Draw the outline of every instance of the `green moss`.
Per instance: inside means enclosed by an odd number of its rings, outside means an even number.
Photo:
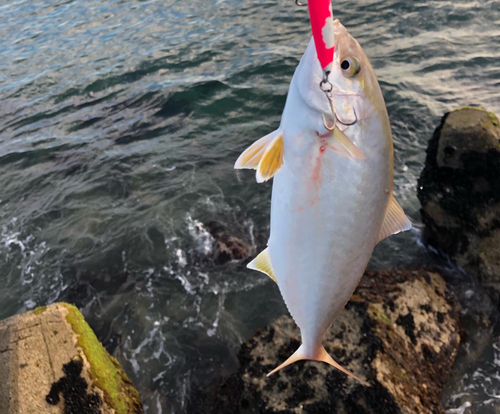
[[[485,111],[485,109],[481,107],[465,106],[458,108],[453,111],[454,112],[464,110],[470,109],[471,110]]]
[[[488,116],[494,127],[499,126],[499,121],[498,119],[493,112],[489,111],[486,111],[484,108],[480,107],[467,106],[463,106],[454,110],[453,112],[455,112],[463,110],[473,110],[485,112]],[[466,124],[467,124],[467,120],[462,121]],[[485,125],[486,127],[490,125]]]
[[[383,321],[388,324],[391,324],[391,320],[390,319],[384,312],[380,312],[379,314],[379,318]]]
[[[90,365],[90,376],[95,385],[104,392],[105,399],[109,406],[115,409],[117,414],[142,413],[142,406],[138,392],[133,386],[130,380],[120,366],[119,362],[109,354],[99,341],[79,310],[75,306],[65,303],[61,303],[70,311],[66,317],[67,322],[72,326],[73,330],[78,336],[78,344],[82,349]]]
[[[38,316],[39,315],[43,313],[44,313],[47,308],[47,306],[43,306],[39,307],[33,310],[33,313]]]
[[[499,121],[498,119],[492,111],[488,112],[488,115],[491,120],[491,121],[494,126],[499,126]]]
[[[401,371],[402,377],[404,380],[408,381],[408,376],[406,370],[402,369],[404,370]]]

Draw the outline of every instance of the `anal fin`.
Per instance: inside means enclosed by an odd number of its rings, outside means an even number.
[[[247,265],[247,268],[261,272],[267,275],[277,284],[277,280],[274,273],[270,259],[269,252],[269,248],[264,249],[258,256]]]
[[[392,194],[391,194],[383,222],[379,233],[379,237],[377,243],[391,235],[406,231],[412,228],[412,224]]]

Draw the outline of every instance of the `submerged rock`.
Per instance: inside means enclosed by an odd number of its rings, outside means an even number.
[[[73,305],[58,303],[0,321],[0,413],[32,413],[99,414],[103,413],[132,414],[143,412],[141,401],[138,393],[116,359],[108,354],[84,319],[81,313]]]
[[[429,142],[425,167],[419,180],[418,196],[422,206],[421,213],[425,226],[424,239],[428,244],[450,256],[469,273],[475,275],[486,288],[491,289],[496,299],[500,298],[500,121],[494,114],[478,108],[467,107],[446,114]]]
[[[367,413],[444,413],[439,401],[440,391],[457,353],[459,342],[459,314],[457,301],[448,293],[445,283],[438,273],[422,270],[391,270],[366,273],[351,300],[326,336],[325,347],[339,363],[369,382],[372,387],[366,387],[326,364],[303,360],[266,379],[266,374],[292,354],[300,344],[300,333],[290,316],[283,316],[267,327],[257,332],[239,351],[240,370],[209,392],[193,397],[190,412],[219,413],[278,413],[282,414]]]
[[[242,260],[251,256],[253,252],[253,248],[251,244],[245,240],[242,236],[230,234],[230,231],[224,223],[217,221],[213,221],[206,224],[207,227],[211,235],[214,239],[213,250],[213,259],[216,264],[223,264],[232,260]]]

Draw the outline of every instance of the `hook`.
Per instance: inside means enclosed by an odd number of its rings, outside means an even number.
[[[346,122],[340,119],[337,114],[335,108],[332,106],[334,114],[333,120],[333,124],[331,127],[330,125],[326,120],[325,114],[324,113],[322,114],[323,122],[325,129],[326,129],[331,132],[335,129],[337,122],[341,124],[346,127],[352,126],[356,124],[358,120],[357,114],[353,106],[353,110],[355,118],[354,121],[350,122]]]
[[[336,118],[333,118],[333,122],[334,121],[332,126],[331,127],[327,121],[326,120],[325,115],[323,112],[322,117],[324,126],[328,131],[333,132],[336,126]]]
[[[355,125],[358,121],[358,119],[356,111],[354,107],[352,107],[354,114],[355,118],[353,122],[348,123],[341,120],[340,119],[336,113],[337,120],[338,122],[347,127],[347,126],[351,126]]]
[[[346,127],[352,126],[356,124],[358,121],[358,119],[356,111],[354,107],[353,108],[354,115],[355,117],[354,121],[348,122],[346,122],[340,119],[331,101],[330,102],[332,112],[333,111],[334,115],[332,119],[333,119],[333,123],[332,127],[326,120],[325,114],[324,113],[322,114],[323,122],[325,129],[326,129],[331,132],[335,129],[337,122],[341,124]]]
[[[295,0],[295,4],[300,7],[308,6],[307,5],[307,3],[303,3],[299,1],[301,0]]]
[[[354,107],[352,107],[354,114],[355,120],[350,122],[346,122],[340,119],[337,113],[334,105],[332,96],[330,92],[326,93],[329,102],[330,108],[332,115],[333,123],[332,127],[326,120],[324,112],[322,115],[323,122],[325,129],[331,132],[335,129],[337,122],[341,124],[346,127],[355,125],[358,121],[358,117],[356,111]]]
[[[329,124],[326,120],[325,115],[326,114],[322,113],[323,122],[324,126],[328,131],[332,131],[335,129],[338,118],[336,112],[336,110],[333,103],[333,100],[330,93],[326,93],[330,107],[331,112],[332,114],[333,124],[331,127]]]
[[[336,126],[337,117],[332,95],[333,85],[328,79],[330,72],[326,70],[323,74],[323,78],[319,85],[322,92],[324,92],[328,100],[333,121],[333,125],[329,127],[329,123],[327,122],[324,114],[322,114],[323,122],[325,128],[330,131],[334,130]]]
[[[345,122],[338,117],[334,103],[332,95],[333,86],[329,79],[330,72],[325,70],[322,81],[320,83],[320,88],[325,94],[328,100],[333,121],[332,127],[326,120],[325,114],[322,114],[323,122],[325,128],[329,131],[334,131],[337,122],[345,126],[350,126],[355,125],[358,121],[357,114],[353,106],[353,110],[355,117],[354,121],[350,122]]]

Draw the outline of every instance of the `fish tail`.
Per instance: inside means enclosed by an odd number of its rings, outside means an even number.
[[[270,372],[267,377],[296,362],[302,360],[310,360],[324,362],[334,367],[349,376],[355,379],[365,386],[370,386],[367,382],[362,380],[354,374],[343,367],[334,360],[328,353],[322,345],[319,345],[314,352],[308,352],[303,343],[292,356],[291,356],[282,364]]]

